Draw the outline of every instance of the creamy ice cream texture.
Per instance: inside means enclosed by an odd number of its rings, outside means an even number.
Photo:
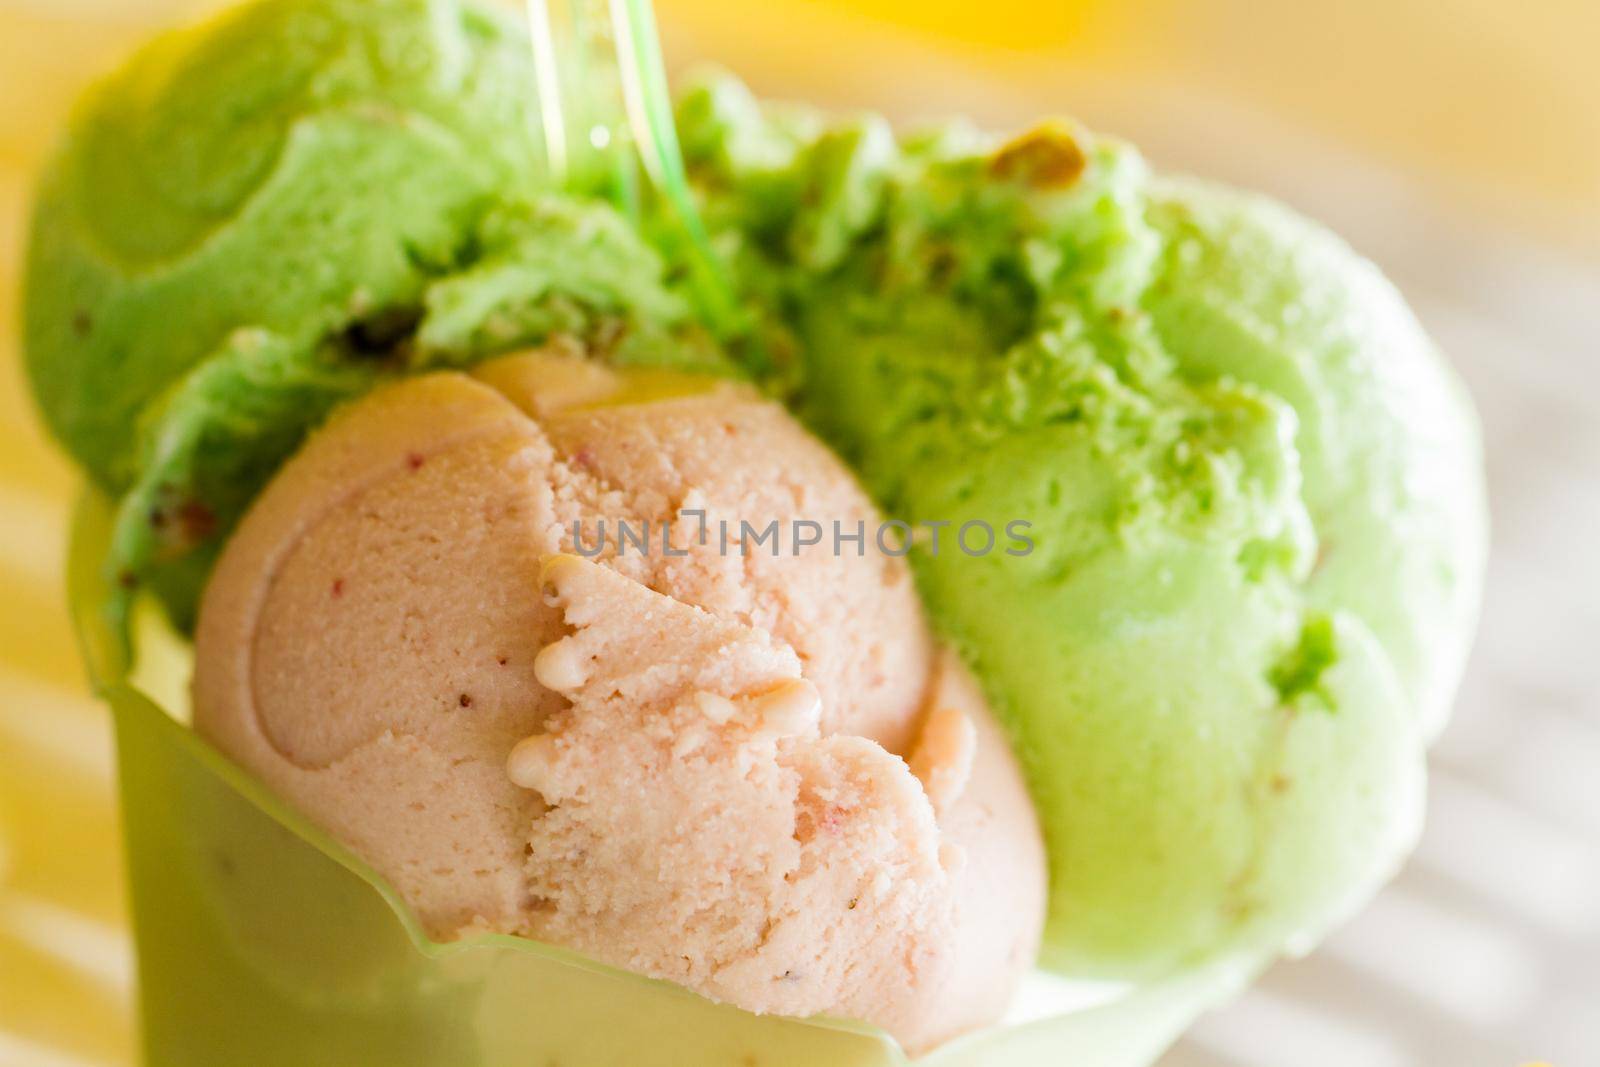
[[[377,866],[439,937],[486,929],[535,936],[756,1011],[866,1018],[918,1049],[996,1019],[1036,952],[1044,901],[1043,846],[1015,757],[963,666],[933,646],[904,563],[876,551],[724,554],[689,523],[674,535],[684,556],[631,553],[615,542],[594,561],[575,556],[574,522],[592,539],[600,519],[660,522],[686,507],[766,525],[772,519],[877,520],[849,474],[780,408],[733,384],[611,372],[570,354],[491,362],[474,377],[439,373],[383,389],[339,415],[292,460],[252,509],[220,560],[200,611],[195,686],[197,730]]]
[[[744,282],[779,309],[770,326],[796,352],[791,403],[844,456],[885,511],[915,523],[945,523],[942,552],[923,542],[912,560],[934,628],[970,663],[1017,743],[1044,824],[1052,872],[1044,962],[1065,972],[1150,977],[1234,950],[1306,948],[1360,905],[1408,851],[1420,824],[1424,749],[1444,722],[1475,623],[1487,526],[1477,425],[1465,394],[1393,287],[1367,262],[1327,231],[1260,197],[1152,175],[1129,146],[1056,122],[1006,142],[952,128],[897,138],[878,117],[839,122],[761,105],[735,83],[715,82],[685,95],[678,113],[690,166],[706,193],[709,221]],[[965,522],[1030,520],[1037,549],[1025,558],[959,552],[952,537]]]

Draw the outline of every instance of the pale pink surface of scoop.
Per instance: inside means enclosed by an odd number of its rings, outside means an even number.
[[[1036,949],[1045,893],[1042,848],[1016,763],[969,678],[933,648],[905,564],[872,548],[876,513],[844,468],[781,409],[738,386],[627,379],[570,357],[532,356],[491,363],[479,377],[439,373],[385,388],[342,411],[277,475],[232,539],[210,582],[197,631],[196,729],[374,865],[440,938],[484,928],[547,939],[755,1011],[848,1016],[882,1025],[915,1049],[995,1019]],[[719,518],[787,527],[795,517],[869,525],[867,551],[726,555],[714,535]],[[599,519],[661,522],[685,509],[705,512],[713,535],[700,545],[694,521],[674,525],[675,556],[608,547],[595,564],[571,557],[575,521],[591,549]]]

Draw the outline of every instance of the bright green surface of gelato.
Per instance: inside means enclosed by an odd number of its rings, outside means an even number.
[[[124,498],[115,544],[116,567],[161,589],[180,622],[188,617],[219,541],[268,476],[330,407],[390,374],[472,358],[562,331],[595,341],[620,361],[711,358],[691,340],[670,335],[687,311],[664,284],[661,263],[609,207],[557,198],[543,187],[543,149],[530,119],[535,98],[526,34],[520,25],[452,0],[278,0],[235,9],[209,25],[161,39],[85,97],[62,154],[42,185],[32,239],[26,311],[28,366],[46,418],[102,487]]]
[[[1484,529],[1476,427],[1469,405],[1391,286],[1338,240],[1271,203],[1200,185],[1154,181],[1127,147],[1054,126],[999,148],[950,132],[895,141],[872,119],[823,130],[802,117],[762,114],[736,85],[692,92],[681,107],[685,143],[708,196],[712,226],[797,340],[796,406],[851,461],[889,514],[927,527],[915,553],[921,589],[938,626],[983,677],[1027,764],[1051,850],[1052,888],[1046,963],[1076,973],[1145,976],[1246,944],[1308,944],[1391,872],[1419,825],[1424,743],[1446,711],[1474,618]],[[1031,523],[1032,553],[968,555],[958,538],[964,523]]]

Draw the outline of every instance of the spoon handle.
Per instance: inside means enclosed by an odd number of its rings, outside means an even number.
[[[664,232],[687,267],[691,292],[708,327],[723,336],[737,328],[738,315],[726,269],[711,244],[688,182],[677,135],[651,0],[526,0],[539,90],[539,107],[550,170],[558,185],[582,194],[605,196],[636,221],[645,211],[639,172],[659,201]]]

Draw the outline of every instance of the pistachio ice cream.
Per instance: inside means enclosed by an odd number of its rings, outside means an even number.
[[[760,107],[737,84],[716,83],[688,94],[679,111],[690,164],[708,194],[708,213],[744,277],[778,309],[773,325],[799,353],[791,395],[798,410],[854,466],[883,508],[927,527],[913,559],[933,622],[982,678],[1028,769],[1051,853],[1051,915],[1044,959],[1070,973],[1152,974],[1247,943],[1307,944],[1364,898],[1408,849],[1419,825],[1423,750],[1445,716],[1476,617],[1485,529],[1477,424],[1465,395],[1391,285],[1338,239],[1270,201],[1198,183],[1153,177],[1130,147],[1056,123],[1003,143],[947,131],[896,140],[877,118],[837,124]],[[1036,550],[1025,556],[971,553],[959,539],[965,523],[1028,520]]]

